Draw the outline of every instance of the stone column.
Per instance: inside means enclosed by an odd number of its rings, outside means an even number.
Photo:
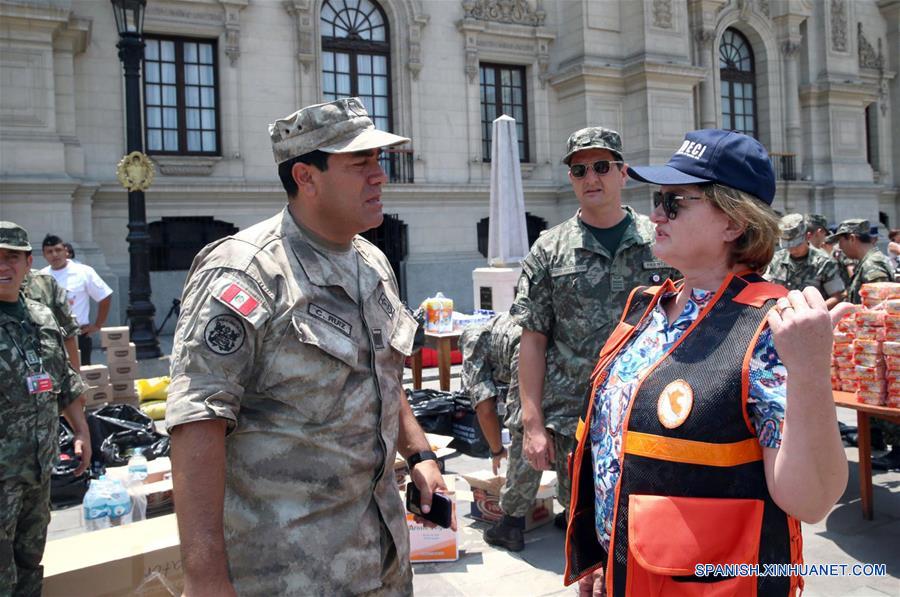
[[[800,47],[799,40],[791,38],[781,42],[781,50],[783,58],[784,76],[785,127],[786,135],[786,148],[788,152],[795,154],[795,168],[799,168],[802,161],[802,137],[799,95],[799,86],[798,59]]]
[[[695,31],[695,37],[700,65],[704,70],[706,76],[700,84],[700,112],[701,128],[718,128],[716,102],[715,69],[718,61],[714,60],[713,43],[716,34],[712,29],[702,28]]]

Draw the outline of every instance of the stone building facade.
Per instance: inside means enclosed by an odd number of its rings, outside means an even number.
[[[285,201],[269,146],[266,124],[302,106],[351,93],[360,95],[382,125],[413,140],[407,148],[386,158],[391,181],[385,188],[385,209],[395,223],[385,238],[411,305],[439,290],[456,299],[458,309],[472,307],[471,270],[486,263],[479,251],[478,223],[489,215],[489,121],[504,111],[518,119],[526,206],[536,228],[553,225],[572,215],[577,206],[560,159],[567,134],[586,125],[603,125],[622,131],[628,161],[637,164],[665,162],[689,128],[732,127],[756,135],[771,151],[780,177],[775,207],[781,211],[820,212],[834,222],[853,216],[900,227],[900,79],[900,0],[148,0],[145,18],[144,113],[145,145],[157,167],[155,182],[146,195],[148,221],[155,224],[153,289],[159,322],[179,292],[189,258],[199,242],[244,227],[277,211]],[[119,312],[124,313],[128,269],[126,193],[115,179],[115,165],[125,152],[123,78],[111,5],[103,0],[0,0],[0,218],[18,221],[38,240],[50,231],[74,242],[80,257],[121,288]],[[625,201],[646,214],[649,209],[650,188],[628,185]]]

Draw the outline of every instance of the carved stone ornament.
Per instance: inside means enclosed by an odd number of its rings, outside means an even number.
[[[310,67],[314,65],[316,57],[315,50],[314,21],[311,0],[283,0],[283,6],[288,14],[294,17],[297,36],[297,59],[303,68],[304,72],[308,72]]]
[[[791,40],[784,40],[781,45],[781,51],[784,57],[789,59],[795,57],[799,52],[801,48],[801,44],[799,42]]]
[[[770,16],[770,9],[769,0],[758,0],[758,6],[761,13],[768,17]]]
[[[865,37],[863,33],[862,23],[858,23],[858,61],[861,68],[877,69],[880,70],[884,68],[884,59],[881,49],[881,39],[877,39],[878,48],[877,52],[871,44]]]
[[[533,26],[538,27],[543,26],[546,14],[542,7],[541,0],[537,0],[537,7],[533,11],[528,0],[463,0],[462,5],[467,19]]]
[[[116,172],[119,181],[128,191],[142,191],[148,189],[152,183],[154,176],[154,168],[152,163],[146,155],[139,151],[133,151],[122,158],[118,164]]]
[[[672,4],[671,0],[653,0],[652,8],[653,22],[653,26],[662,29],[673,29],[673,21]]]
[[[705,28],[701,28],[694,31],[694,38],[701,49],[707,49],[715,39],[715,32],[713,29]]]
[[[846,13],[846,0],[831,0],[831,5],[830,9],[831,17],[831,30],[832,46],[835,51],[844,52],[848,51],[848,34],[847,29],[848,25]]]
[[[222,6],[225,14],[225,52],[228,57],[232,66],[236,64],[240,54],[240,11],[244,9],[248,4],[248,0],[219,0]]]

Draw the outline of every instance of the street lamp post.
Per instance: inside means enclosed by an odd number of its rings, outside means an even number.
[[[146,219],[143,185],[128,186],[128,234],[126,239],[129,245],[130,264],[128,317],[131,340],[136,346],[136,354],[138,359],[159,357],[161,353],[154,325],[155,308],[150,300],[151,292],[150,286],[148,245],[149,237]],[[126,101],[126,132],[127,154],[137,152],[142,155],[143,150],[140,78],[140,68],[144,45],[142,38],[143,16],[146,0],[111,0],[120,40],[117,46],[124,69]],[[152,181],[152,171],[149,176]]]

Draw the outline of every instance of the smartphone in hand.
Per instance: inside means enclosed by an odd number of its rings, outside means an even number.
[[[452,523],[452,501],[445,496],[438,493],[432,494],[432,502],[430,512],[424,514],[421,509],[421,496],[420,492],[413,482],[407,483],[406,503],[406,507],[408,511],[420,517],[444,528],[450,528]]]

